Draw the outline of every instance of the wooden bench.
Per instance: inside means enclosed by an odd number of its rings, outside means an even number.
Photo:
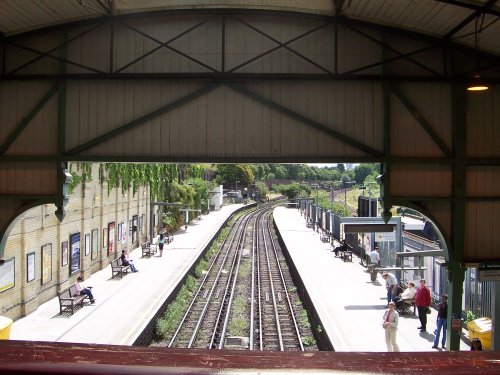
[[[328,231],[323,230],[321,233],[320,237],[321,241],[327,243],[325,242],[330,242],[330,235]]]
[[[59,300],[60,308],[60,316],[65,311],[71,311],[71,314],[74,314],[75,308],[79,305],[83,307],[84,300],[90,298],[86,295],[79,295],[76,288],[76,284],[71,284],[69,287],[57,292]]]
[[[350,261],[348,262],[352,262],[352,247],[348,244],[346,243],[340,247],[338,251],[340,255],[340,258],[345,262]]]
[[[128,264],[127,266],[121,265],[121,258],[115,258],[111,263],[112,277],[113,279],[116,275],[120,275],[120,279],[122,278],[123,274],[128,274],[129,269],[130,271],[130,267]]]
[[[416,313],[416,307],[415,303],[414,298],[410,298],[412,299],[402,299],[396,303],[396,309],[401,315],[405,315],[406,313],[415,315]],[[398,287],[398,295],[402,293],[407,287],[407,284],[401,281]]]
[[[142,253],[142,257],[148,256],[149,258],[157,252],[157,245],[153,244],[152,245],[149,241],[147,242],[142,244],[141,247]]]
[[[414,298],[410,299],[407,299],[401,300],[402,304],[397,305],[397,310],[401,315],[405,315],[406,313],[415,315],[416,313],[416,307],[415,303]]]
[[[345,262],[350,261],[348,262],[352,262],[352,250],[342,250],[344,251],[340,251],[340,255],[341,259]]]

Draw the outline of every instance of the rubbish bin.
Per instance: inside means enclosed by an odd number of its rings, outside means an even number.
[[[0,316],[0,339],[7,340],[8,340],[10,336],[10,332],[13,321],[12,319],[6,317]]]
[[[472,341],[473,338],[480,338],[483,348],[487,350],[491,350],[491,318],[482,318],[476,319],[467,323],[467,327],[469,335],[469,339]]]

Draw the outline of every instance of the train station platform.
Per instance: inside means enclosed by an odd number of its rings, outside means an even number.
[[[311,228],[306,228],[306,220],[296,208],[277,207],[274,211],[274,220],[292,259],[315,307],[323,326],[331,341],[336,352],[387,352],[384,330],[381,325],[384,312],[387,304],[385,282],[379,273],[377,282],[372,283],[369,275],[360,263],[360,259],[353,254],[353,262],[345,262],[340,258],[336,258],[331,244],[322,242],[319,234]],[[397,339],[400,350],[405,352],[442,351],[439,344],[439,349],[432,349],[436,324],[437,311],[431,308],[432,312],[428,316],[427,332],[419,333],[420,322],[417,315],[401,315],[399,321]],[[462,341],[460,350],[470,350],[469,346]]]
[[[190,223],[187,230],[180,230],[174,234],[174,241],[164,247],[163,256],[159,257],[158,253],[150,258],[141,258],[142,254],[140,247],[131,252],[130,256],[139,272],[130,273],[122,278],[111,278],[111,270],[110,266],[93,274],[83,283],[87,286],[92,286],[96,304],[87,303],[72,315],[59,315],[59,304],[57,296],[43,304],[31,314],[14,322],[11,329],[10,340],[17,340],[84,343],[99,344],[132,345],[176,286],[232,213],[243,207],[242,203],[223,206],[220,211],[213,211]]]

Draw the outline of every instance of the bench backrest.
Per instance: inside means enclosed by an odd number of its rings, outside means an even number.
[[[78,294],[76,289],[76,285],[75,284],[71,284],[70,286],[58,292],[58,296],[61,298],[71,298]]]
[[[69,287],[58,292],[58,297],[61,298],[72,298]]]
[[[111,263],[112,267],[117,267],[121,266],[121,258],[118,258],[114,259]]]

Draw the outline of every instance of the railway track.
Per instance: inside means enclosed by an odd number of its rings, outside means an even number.
[[[156,342],[154,346],[163,346],[183,348],[197,348],[286,351],[317,350],[307,317],[298,296],[272,225],[272,210],[274,206],[266,205],[248,211],[235,220],[228,234],[208,261],[202,276],[198,278],[191,299],[172,333]]]

